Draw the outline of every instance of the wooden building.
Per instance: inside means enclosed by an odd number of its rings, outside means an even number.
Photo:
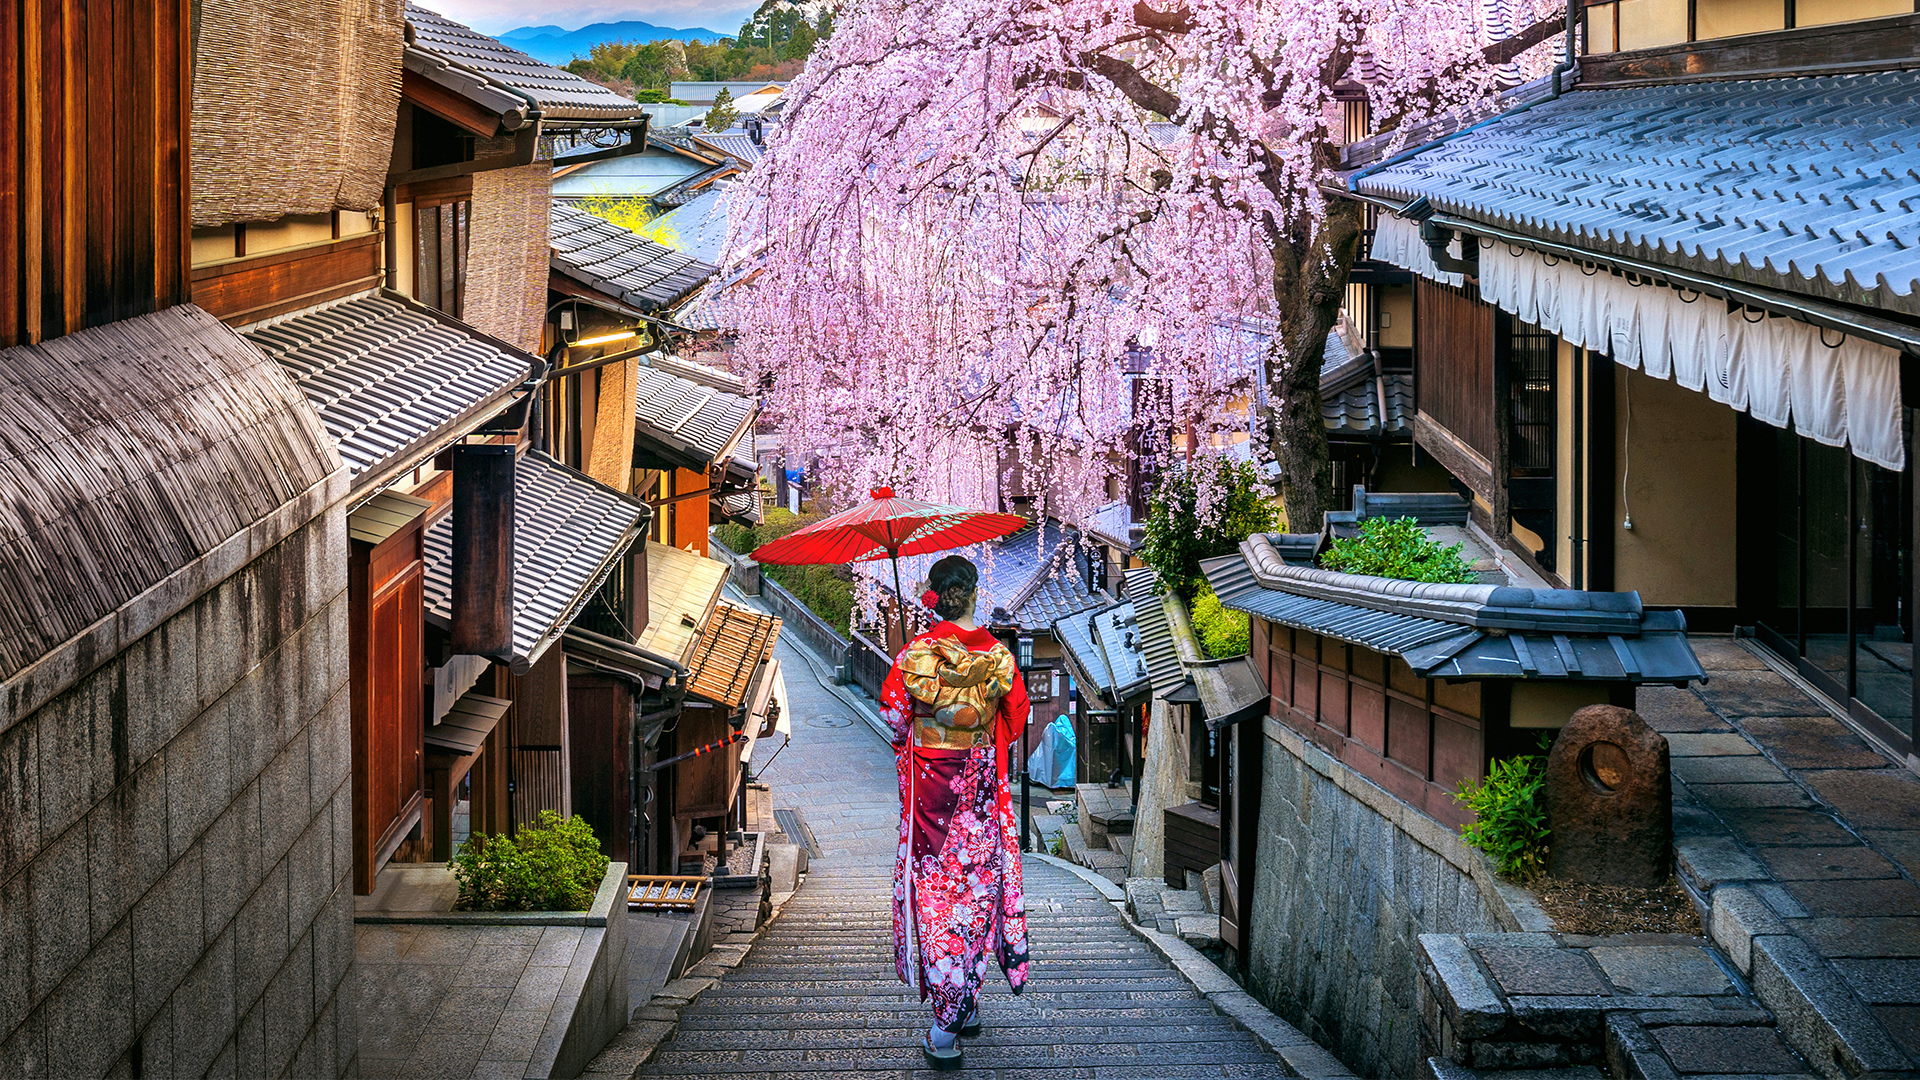
[[[1910,60],[1920,21],[1907,4],[1843,0],[1813,8],[1778,3],[1695,10],[1676,2],[1586,5],[1578,76],[1556,94],[1549,83],[1523,88],[1509,102],[1533,104],[1402,158],[1388,159],[1384,136],[1347,147],[1351,191],[1378,219],[1372,257],[1413,273],[1418,395],[1414,437],[1473,496],[1476,521],[1552,583],[1583,589],[1637,591],[1649,605],[1682,609],[1695,630],[1749,632],[1839,704],[1860,732],[1919,769],[1913,750],[1914,469],[1911,450],[1914,366],[1920,354],[1920,266],[1901,207],[1912,180],[1882,166],[1886,153],[1914,139],[1920,91]]]
[[[344,466],[316,412],[281,368],[193,301],[190,262],[193,21],[204,5],[168,0],[28,0],[0,7],[0,352],[0,964],[0,1076],[89,1076],[250,1071],[320,1077],[353,1076],[352,894],[331,838],[348,815],[346,645],[333,632],[346,621]],[[277,794],[273,814],[260,814],[261,791]]]

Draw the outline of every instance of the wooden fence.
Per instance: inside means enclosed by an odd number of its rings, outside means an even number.
[[[848,656],[852,679],[877,701],[880,697],[883,684],[890,670],[892,662],[884,647],[855,629],[852,633]]]

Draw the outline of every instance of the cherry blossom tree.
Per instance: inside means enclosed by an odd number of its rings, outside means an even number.
[[[1174,415],[1157,417],[1206,444],[1256,410],[1253,451],[1281,467],[1283,501],[1294,523],[1317,523],[1333,495],[1317,376],[1363,227],[1360,207],[1330,195],[1351,100],[1364,100],[1380,131],[1487,104],[1498,65],[1555,34],[1556,0],[1181,0],[1167,9],[1131,0],[852,0],[787,97],[780,130],[735,201],[727,265],[745,284],[730,291],[739,362],[770,385],[767,408],[792,447],[823,452],[847,488],[889,482],[925,496],[980,501],[1015,467],[1026,490],[1048,492],[1050,512],[1074,518],[1102,500],[1102,477],[1138,435],[1137,387],[1123,358],[1145,354]],[[1528,29],[1489,50],[1511,25]]]

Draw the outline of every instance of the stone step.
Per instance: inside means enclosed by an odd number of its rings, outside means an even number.
[[[1433,1080],[1606,1080],[1606,1074],[1596,1065],[1575,1065],[1552,1068],[1524,1069],[1476,1069],[1455,1063],[1444,1058],[1429,1058],[1426,1064]]]

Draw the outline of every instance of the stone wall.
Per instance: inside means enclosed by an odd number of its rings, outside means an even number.
[[[1424,1056],[1416,993],[1415,945],[1419,934],[1542,930],[1539,915],[1519,890],[1498,881],[1483,856],[1462,844],[1455,833],[1333,759],[1272,718],[1266,718],[1263,784],[1251,919],[1248,990],[1364,1076],[1419,1076]]]
[[[355,1027],[338,996],[353,955],[350,855],[347,539],[343,505],[338,502],[211,586],[148,634],[0,733],[0,1076],[184,1075],[339,1076],[350,1070]]]

